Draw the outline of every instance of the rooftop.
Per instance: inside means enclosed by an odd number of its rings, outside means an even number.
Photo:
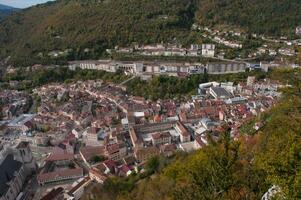
[[[216,98],[230,98],[231,96],[231,94],[225,89],[221,87],[211,87],[211,90],[214,94]]]
[[[18,117],[12,120],[12,121],[7,125],[16,127],[24,125],[25,123],[33,119],[36,116],[33,114],[24,114],[22,115],[21,115]]]
[[[58,196],[62,194],[63,194],[64,189],[61,187],[57,188],[56,188],[52,190],[43,197],[42,196],[41,200],[52,200],[56,198]]]
[[[15,175],[15,172],[19,171],[22,166],[22,163],[18,161],[14,160],[14,159],[13,155],[9,154],[1,164],[0,167],[0,197],[6,193],[9,188],[10,187],[6,184],[8,183],[12,180]]]

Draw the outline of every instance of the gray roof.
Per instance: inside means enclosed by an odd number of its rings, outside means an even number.
[[[9,182],[13,179],[14,175],[15,172],[20,170],[21,166],[22,168],[22,163],[18,161],[14,160],[14,159],[13,155],[9,154],[1,164],[0,167],[0,197],[7,193],[6,192],[9,188],[10,187],[6,184]]]
[[[231,97],[231,94],[225,89],[221,87],[213,87],[211,88],[213,91],[217,96],[218,97],[223,97],[227,98]]]

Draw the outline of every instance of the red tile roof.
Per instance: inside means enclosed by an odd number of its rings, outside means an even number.
[[[80,152],[82,155],[86,160],[87,161],[89,161],[93,156],[98,155],[98,156],[106,154],[105,153],[105,148],[103,147],[96,147],[86,146],[88,147],[81,148]]]
[[[104,165],[111,170],[112,170],[116,169],[114,168],[117,167],[117,164],[112,160],[107,160],[103,162]]]
[[[167,144],[165,145],[161,145],[160,148],[161,152],[164,152],[162,153],[170,151],[175,151],[177,149],[176,144]]]
[[[154,140],[162,138],[167,138],[172,136],[167,132],[159,133],[160,132],[152,134],[152,137]]]
[[[177,124],[177,126],[180,130],[180,134],[185,137],[190,135],[188,131],[184,125],[180,122],[177,122],[176,126]]]
[[[107,149],[108,154],[112,154],[118,152],[119,150],[119,144],[117,143],[113,144],[111,144],[106,146],[106,151]]]
[[[91,179],[89,177],[85,177],[83,180],[74,187],[68,192],[69,195],[73,195],[74,191],[75,192],[80,188],[85,185],[89,183]]]
[[[122,166],[119,170],[126,174],[130,171],[131,171],[130,167],[125,164],[123,165]]]
[[[94,169],[90,169],[89,172],[90,173],[94,175],[95,176],[96,176],[104,182],[104,181],[108,179],[108,177],[104,174]]]
[[[55,152],[51,154],[46,160],[47,161],[56,161],[69,160],[73,160],[74,156],[74,154],[72,154],[64,152]]]
[[[58,170],[53,172],[43,173],[39,174],[37,178],[39,182],[47,182],[56,181],[58,179],[70,179],[70,177],[78,177],[83,176],[83,169],[79,168],[75,168],[77,169],[70,169]]]
[[[197,135],[195,138],[196,142],[201,146],[199,147],[205,147],[206,145],[202,140],[202,139],[201,135]]]

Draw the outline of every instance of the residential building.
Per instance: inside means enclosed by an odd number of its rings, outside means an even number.
[[[108,159],[115,161],[118,161],[125,157],[127,154],[127,149],[125,144],[123,143],[113,143],[115,144],[110,144],[105,147],[106,152],[104,153],[107,155]]]
[[[195,138],[194,145],[195,145],[195,149],[200,149],[206,146],[206,142],[208,142],[204,140],[201,135],[197,135]]]
[[[202,56],[207,57],[214,57],[215,53],[215,45],[213,44],[202,44]]]
[[[153,146],[149,147],[139,149],[135,149],[134,154],[138,162],[144,162],[148,160],[149,159],[154,156],[159,155],[159,151],[157,147]]]
[[[253,86],[254,82],[255,84],[256,78],[255,76],[254,76],[248,76],[247,81],[247,86]]]
[[[234,73],[245,72],[247,67],[248,66],[244,63],[232,62],[227,62],[215,63],[211,62],[206,65],[207,73],[210,74],[221,74]]]
[[[136,132],[136,131],[132,126],[129,130],[129,132],[131,140],[132,143],[134,148],[141,148],[143,147],[143,143],[141,139]]]
[[[90,165],[91,159],[95,156],[104,156],[105,154],[105,147],[99,147],[87,146],[80,149],[80,154],[82,158],[87,165]]]
[[[278,50],[279,54],[286,56],[292,56],[296,55],[296,52],[294,48],[281,48]]]
[[[133,171],[133,169],[131,169],[128,165],[124,164],[120,167],[119,168],[118,175],[121,177],[125,177],[131,175]]]
[[[165,144],[170,144],[171,142],[171,137],[170,133],[166,132],[161,133],[159,132],[157,133],[152,134],[152,142],[154,146]]]
[[[89,170],[89,176],[91,179],[92,180],[97,181],[95,182],[103,184],[105,181],[106,180],[108,179],[107,175],[106,175],[98,170],[94,168],[93,168]]]
[[[85,142],[87,146],[102,146],[101,142],[99,141],[98,140],[98,133],[99,129],[95,127],[91,127],[87,129],[86,134]]]
[[[185,126],[180,122],[177,122],[175,128],[175,129],[180,135],[180,141],[183,143],[191,141],[191,136],[189,132]]]
[[[163,144],[165,145],[161,145],[160,148],[160,153],[165,156],[168,157],[172,156],[172,155],[176,152],[177,148],[176,144]]]

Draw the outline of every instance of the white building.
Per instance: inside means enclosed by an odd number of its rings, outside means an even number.
[[[203,44],[202,47],[202,56],[207,57],[214,57],[215,53],[215,45],[213,44]]]
[[[210,94],[216,99],[227,99],[233,96],[225,89],[221,87],[211,87],[209,90]]]
[[[296,35],[301,36],[301,26],[297,26],[299,27],[296,27]]]
[[[256,77],[254,76],[248,76],[247,81],[247,86],[253,86],[254,82],[255,84]]]

